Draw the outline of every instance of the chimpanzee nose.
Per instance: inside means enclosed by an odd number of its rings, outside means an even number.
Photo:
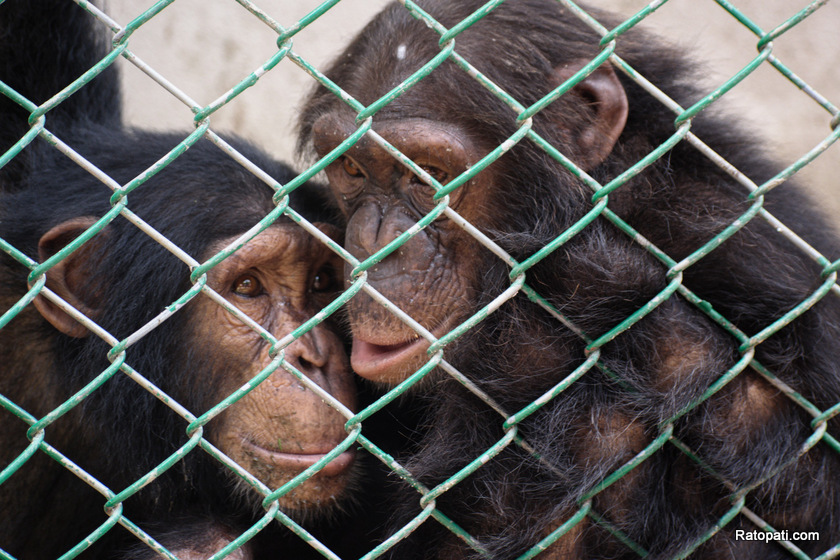
[[[374,202],[358,209],[348,223],[345,238],[345,244],[349,252],[360,260],[366,259],[386,246],[403,233],[416,225],[415,219],[398,206],[391,206],[384,209]],[[369,280],[375,283],[392,277],[402,278],[415,272],[425,275],[431,267],[438,253],[433,237],[424,229],[404,243],[402,247],[392,253],[368,270]]]
[[[316,329],[304,334],[288,346],[285,351],[285,360],[310,379],[329,391],[326,372],[322,371],[328,364],[328,354],[321,349],[323,345],[319,343],[319,334]]]

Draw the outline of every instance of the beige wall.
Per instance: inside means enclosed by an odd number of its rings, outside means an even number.
[[[209,103],[267,60],[275,50],[274,33],[234,1],[178,0],[131,37],[130,49],[199,103]],[[785,164],[789,164],[829,134],[829,114],[766,64],[725,97],[727,104],[741,114],[756,133],[756,142],[761,142]],[[712,70],[702,79],[712,87],[723,82],[756,55],[756,37],[711,0],[670,0],[641,25],[692,51]],[[295,114],[313,83],[310,77],[286,59],[256,85],[212,118],[214,129],[235,131],[283,159],[293,159]],[[818,12],[775,42],[773,53],[829,100],[840,106],[840,1],[824,5]],[[366,22],[387,0],[343,0],[294,39],[294,51],[322,69]],[[123,63],[127,120],[134,125],[158,129],[189,129],[192,115],[186,107],[129,64]],[[840,213],[840,141],[802,172],[805,182],[814,186],[827,209]],[[768,31],[808,4],[808,0],[734,0],[737,7]],[[320,4],[320,0],[257,0],[257,4],[286,27]],[[141,12],[153,0],[110,0],[110,13],[122,25]],[[592,4],[628,15],[648,4],[643,0],[601,0]]]

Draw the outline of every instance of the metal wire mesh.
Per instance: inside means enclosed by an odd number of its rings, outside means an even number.
[[[220,559],[275,521],[284,525],[328,559],[339,557],[280,509],[278,500],[351,446],[361,446],[417,490],[422,513],[363,557],[377,558],[422,523],[441,523],[481,552],[481,545],[436,507],[435,500],[511,445],[527,446],[516,426],[600,364],[600,349],[672,297],[686,299],[739,342],[740,359],[700,397],[658,427],[658,433],[639,454],[607,476],[580,500],[578,511],[519,558],[534,558],[586,518],[608,525],[593,508],[591,499],[666,446],[673,446],[703,467],[702,457],[674,436],[674,422],[701,404],[749,367],[812,416],[811,436],[801,443],[800,457],[821,442],[840,454],[840,443],[826,431],[828,421],[840,414],[840,402],[825,410],[815,406],[755,359],[755,348],[825,297],[840,296],[837,278],[840,262],[818,252],[763,208],[764,195],[816,159],[840,137],[840,110],[775,57],[772,42],[809,17],[817,17],[827,0],[816,0],[766,32],[729,1],[714,0],[756,37],[757,56],[741,70],[690,107],[682,107],[628,65],[614,50],[622,35],[669,1],[653,1],[614,29],[607,29],[571,0],[557,0],[601,36],[599,55],[539,102],[525,107],[458,54],[458,35],[496,8],[504,0],[493,0],[455,27],[445,28],[422,9],[423,1],[400,0],[405,9],[440,35],[440,54],[393,90],[368,106],[357,101],[294,50],[295,35],[341,1],[327,0],[301,20],[284,27],[281,14],[271,15],[249,0],[237,2],[276,34],[276,51],[266,62],[212,102],[203,106],[142,61],[131,50],[132,35],[174,1],[162,0],[123,26],[85,0],[75,2],[105,24],[114,32],[111,54],[40,107],[0,82],[0,91],[30,112],[30,131],[0,159],[3,167],[39,136],[113,190],[112,209],[70,245],[40,264],[0,237],[0,248],[30,272],[19,280],[30,285],[27,294],[9,309],[0,309],[0,328],[14,328],[14,318],[40,294],[53,302],[110,346],[110,367],[45,417],[36,417],[2,394],[0,405],[28,426],[26,450],[0,471],[0,485],[26,466],[35,454],[46,454],[102,495],[107,519],[87,538],[61,557],[74,558],[119,523],[167,559],[174,556],[124,514],[121,504],[189,453],[208,453],[263,496],[264,515],[251,528],[212,557]],[[50,132],[50,112],[120,57],[127,59],[193,112],[195,130],[151,168],[124,185],[114,180]],[[275,210],[223,251],[202,264],[131,211],[126,198],[200,139],[205,137],[274,190]],[[360,262],[289,206],[287,195],[317,174],[363,137],[372,140],[437,189],[435,209],[371,257]],[[138,330],[120,340],[45,287],[45,276],[52,267],[97,234],[119,215],[125,218],[190,267],[193,288]],[[292,61],[356,113],[357,131],[292,181],[282,185],[237,151],[210,128],[214,114],[274,69],[282,61]],[[206,284],[208,271],[285,215],[352,265],[352,282],[332,304],[280,340],[227,302]],[[443,186],[371,128],[377,113],[446,61],[453,62],[517,114],[518,131],[461,175]],[[199,293],[207,295],[272,344],[273,359],[256,378],[201,415],[187,409],[132,368],[127,349],[174,315]],[[534,131],[532,117],[606,61],[628,76],[674,113],[674,135],[645,158],[602,186]],[[282,367],[346,417],[347,439],[325,457],[280,488],[269,488],[205,439],[202,427]],[[520,142],[533,142],[592,189],[592,208],[583,218],[524,262],[519,262],[450,207],[449,196]],[[284,348],[335,312],[361,291],[369,295],[430,343],[427,364],[367,408],[354,414],[284,359]],[[367,271],[441,216],[457,224],[510,268],[510,288],[439,339],[367,283]],[[610,331],[592,340],[528,285],[528,270],[599,218],[610,221],[667,267],[668,287]],[[585,362],[541,397],[521,410],[505,410],[446,360],[446,347],[521,292],[587,341]],[[188,442],[155,469],[126,489],[108,488],[49,443],[50,426],[113,377],[124,374],[165,403],[183,419]],[[682,141],[690,144],[740,184],[752,206],[718,235],[679,262],[652,244],[611,210],[607,196]],[[429,489],[365,435],[364,423],[437,368],[441,368],[498,413],[505,436],[443,483]],[[830,127],[824,139],[770,180],[757,185],[691,132],[692,119],[760,67],[771,66],[802,91],[803,102],[812,101],[824,109]],[[682,272],[714,250],[752,220],[765,220],[822,268],[820,287],[773,323],[754,335],[742,332],[683,284]],[[783,529],[771,526],[744,505],[751,488],[732,488],[731,508],[677,557],[685,558],[739,515],[767,533]],[[793,558],[808,558],[791,540],[779,541]],[[840,542],[819,556],[820,560],[840,557]],[[619,533],[628,548],[645,558],[647,551]],[[12,558],[0,545],[0,558]]]

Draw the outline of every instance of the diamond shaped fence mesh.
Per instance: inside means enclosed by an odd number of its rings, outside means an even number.
[[[401,0],[402,8],[439,34],[439,55],[374,103],[359,102],[296,51],[296,35],[345,0],[327,0],[298,21],[289,23],[283,13],[267,13],[256,2],[237,0],[238,6],[274,33],[275,52],[258,67],[207,105],[199,103],[177,85],[178,76],[164,77],[132,52],[132,38],[176,0],[161,0],[126,23],[113,20],[107,11],[82,0],[74,2],[111,34],[107,56],[40,105],[0,81],[0,93],[28,112],[28,129],[0,159],[0,168],[19,162],[30,143],[49,145],[111,191],[100,196],[110,209],[80,230],[81,234],[41,263],[36,252],[0,237],[9,278],[24,294],[0,307],[0,343],[19,344],[31,337],[30,353],[46,352],[38,342],[39,330],[21,334],[38,297],[61,309],[92,336],[106,342],[108,366],[72,393],[62,394],[62,404],[45,412],[29,410],[7,382],[9,394],[0,393],[2,420],[0,445],[15,453],[4,452],[0,472],[0,486],[10,487],[40,460],[58,464],[99,496],[97,506],[103,511],[99,526],[64,552],[61,558],[84,557],[107,534],[131,532],[134,541],[166,558],[176,557],[122,506],[190,455],[205,455],[219,469],[242,481],[259,505],[259,515],[206,557],[221,558],[236,552],[269,527],[280,527],[318,556],[342,558],[321,535],[307,530],[307,521],[285,512],[282,499],[352,447],[416,492],[419,513],[404,526],[373,540],[363,558],[378,558],[423,524],[441,524],[480,554],[486,553],[480,539],[465,530],[435,501],[513,445],[535,454],[519,424],[597,369],[609,370],[602,360],[602,349],[673,297],[687,301],[738,342],[739,359],[695,399],[649,433],[644,447],[625,463],[607,473],[578,499],[576,509],[518,558],[560,558],[551,546],[584,523],[600,524],[637,557],[650,557],[645,547],[620,531],[593,504],[594,498],[666,448],[706,470],[730,491],[728,508],[715,512],[705,531],[671,558],[687,558],[736,519],[765,534],[785,531],[751,511],[747,499],[764,481],[738,488],[704,463],[703,450],[694,449],[676,435],[674,425],[748,370],[813,418],[792,462],[805,461],[816,446],[840,455],[837,429],[829,424],[840,412],[840,402],[818,407],[755,357],[755,349],[824,298],[838,298],[838,255],[823,255],[765,209],[763,197],[821,156],[840,136],[840,111],[774,54],[774,42],[809,18],[819,18],[826,0],[790,8],[790,16],[767,31],[727,0],[713,1],[755,37],[756,54],[747,65],[688,107],[681,106],[619,56],[623,36],[671,0],[653,1],[613,28],[604,27],[587,9],[569,0],[556,0],[600,36],[600,54],[537,103],[525,106],[458,53],[459,35],[493,12],[504,0],[493,0],[454,27],[445,27],[423,10],[423,1]],[[149,167],[129,180],[112,177],[51,129],[51,115],[119,58],[126,59],[192,112],[194,130],[184,134]],[[366,260],[358,260],[288,202],[293,194],[363,138],[374,142],[435,188],[435,208]],[[607,184],[600,184],[533,129],[533,117],[604,63],[633,80],[673,114],[674,135]],[[358,128],[338,146],[291,180],[279,181],[213,129],[213,117],[281,64],[294,64],[308,75],[311,88],[320,83],[354,114]],[[443,185],[376,132],[377,114],[446,63],[455,65],[509,108],[517,131],[460,175]],[[444,335],[436,337],[367,282],[367,272],[436,220],[452,220],[509,268],[509,288]],[[461,216],[450,204],[450,196],[519,143],[533,143],[591,189],[591,209],[585,216],[525,260],[516,260],[487,233]],[[538,287],[529,284],[529,270],[599,219],[608,221],[651,254],[667,273],[667,287],[608,331],[592,338],[542,296]],[[313,329],[341,316],[346,303],[359,294],[367,294],[430,343],[427,362],[406,380],[353,411],[284,357],[287,348]],[[131,333],[113,333],[46,285],[52,271],[73,253],[94,246],[115,220],[125,221],[181,262],[192,286]],[[274,208],[208,259],[172,241],[132,208],[133,193],[162,186],[152,181],[199,142],[211,142],[218,158],[229,158],[269,189]],[[208,281],[208,274],[266,231],[287,221],[341,258],[352,271],[336,299],[279,336],[224,298]],[[523,295],[586,342],[581,364],[536,400],[518,410],[507,410],[448,361],[447,348],[515,297]],[[673,258],[636,231],[611,206],[609,196],[680,143],[690,145],[739,184],[750,208],[685,258]],[[268,487],[251,465],[239,464],[206,437],[205,427],[273,376],[284,372],[294,377],[304,390],[313,392],[345,419],[345,439],[279,487]],[[211,409],[191,410],[134,367],[133,347],[167,322],[175,321],[194,300],[210,301],[271,346],[270,359],[247,383],[223,395]],[[692,121],[754,72],[771,67],[801,91],[800,102],[815,104],[825,111],[825,137],[771,179],[757,184],[692,133]],[[685,285],[682,274],[753,220],[765,221],[821,269],[818,288],[758,332],[744,332]],[[402,396],[436,370],[452,377],[493,411],[503,437],[483,453],[464,461],[460,470],[434,488],[425,485],[381,446],[366,427],[385,410],[401,407]],[[79,464],[75,449],[62,447],[53,436],[66,416],[78,414],[92,394],[104,391],[118,376],[127,379],[163,403],[178,417],[184,439],[175,452],[127,487],[110,487]],[[36,491],[36,481],[16,492],[14,507],[0,504],[0,525],[27,511],[28,488],[33,499],[52,500],[57,488]],[[810,558],[787,533],[775,543],[792,558]],[[833,542],[814,559],[840,558],[840,542]],[[27,552],[8,553],[0,541],[0,558],[28,558]],[[15,198],[3,193],[4,212],[15,213]],[[0,15],[14,8],[14,0],[0,4]],[[398,434],[404,428],[395,422],[383,430]],[[32,384],[50,377],[32,370]],[[136,294],[121,295],[129,304]],[[49,541],[50,533],[33,537]],[[2,355],[15,356],[8,347]]]

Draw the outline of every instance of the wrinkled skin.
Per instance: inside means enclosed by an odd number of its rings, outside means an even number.
[[[473,245],[472,239],[450,220],[444,216],[422,231],[383,261],[368,271],[368,282],[400,306],[436,337],[442,336],[463,320],[474,292],[470,284],[475,272],[466,250]],[[346,246],[350,253],[362,260],[384,247],[435,207],[434,189],[371,140],[364,138],[327,169],[331,187],[342,211],[349,216]],[[426,360],[428,342],[363,293],[352,300],[347,307],[355,339],[351,359],[355,373],[375,381],[396,384],[419,368]],[[378,127],[378,132],[439,182],[444,183],[462,173],[479,158],[479,152],[469,140],[455,128],[420,119],[386,122]],[[329,152],[353,131],[352,122],[335,115],[327,115],[315,124],[316,149],[320,155]],[[477,183],[467,183],[450,196],[450,207],[461,211],[461,197],[471,196],[470,204],[462,215],[467,219],[476,219],[481,195]]]
[[[0,483],[0,548],[11,556],[36,560],[60,557],[73,547],[88,546],[80,556],[89,559],[144,558],[153,551],[120,526],[89,539],[106,522],[102,486],[116,493],[131,487],[131,495],[114,509],[183,558],[208,558],[264,516],[265,488],[253,488],[226,465],[233,460],[272,492],[290,481],[345,439],[344,422],[356,399],[353,377],[335,319],[330,317],[293,340],[288,335],[327,305],[341,285],[335,255],[285,216],[198,279],[198,293],[185,262],[208,260],[276,210],[273,189],[208,139],[199,139],[161,169],[154,166],[189,134],[126,128],[121,119],[121,95],[116,65],[110,66],[49,111],[49,131],[79,157],[69,158],[40,136],[33,139],[0,168],[0,237],[35,262],[55,261],[46,274],[46,287],[28,278],[31,269],[0,250],[0,315],[15,317],[0,328],[0,394],[39,420],[67,403],[61,414],[47,417],[45,430],[35,437],[27,434],[30,425],[8,407],[0,407],[0,469],[17,460],[21,467]],[[112,32],[87,10],[64,0],[14,0],[0,5],[0,81],[39,106],[100,62],[111,50]],[[350,449],[277,498],[280,508],[331,546],[344,537],[329,521],[353,522],[338,503],[349,503],[359,467]],[[338,241],[337,217],[319,185],[309,183],[289,195],[289,207]],[[291,558],[321,556],[278,523],[258,533],[232,557],[244,559],[280,548]],[[5,153],[30,130],[29,110],[0,94],[0,153]],[[298,173],[243,140],[226,134],[225,142],[277,184],[288,184]],[[110,211],[114,185],[126,185],[142,176],[143,184],[132,190],[125,210],[79,247],[57,260],[55,255]],[[308,388],[271,357],[267,339],[280,339],[285,363],[310,379]],[[69,469],[30,443],[39,437],[78,467]],[[340,414],[321,399],[326,391],[344,407]],[[191,416],[204,417],[200,430],[187,432]],[[240,399],[207,414],[235,392]],[[125,353],[109,354],[116,341],[123,341]],[[272,372],[255,387],[255,378],[270,365]],[[135,544],[144,552],[121,555]],[[178,248],[173,255],[159,235]],[[240,308],[241,320],[227,309]]]
[[[208,272],[207,284],[222,300],[201,294],[178,313],[187,328],[178,335],[184,351],[191,347],[190,359],[169,358],[168,382],[159,386],[197,415],[203,413],[245,385],[271,363],[270,346],[252,327],[254,323],[278,339],[282,339],[328,304],[340,287],[339,258],[319,241],[294,224],[281,221],[262,232]],[[345,417],[281,366],[247,394],[206,424],[204,435],[210,443],[274,491],[319,460],[345,439]],[[329,320],[313,327],[284,349],[285,361],[351,411],[355,408],[355,386],[343,344]],[[108,228],[48,271],[46,287],[79,311],[96,320],[102,314],[103,292],[91,279],[107,257],[114,233]],[[336,457],[304,482],[277,499],[283,510],[301,520],[330,515],[340,500],[344,500],[357,475],[353,448]],[[236,516],[225,519],[196,522],[186,518],[161,526],[166,547],[186,558],[208,558],[241,533],[222,524],[235,521]],[[81,341],[94,335],[46,296],[38,295],[22,318],[28,325],[37,323],[36,310],[54,332]],[[46,261],[96,220],[81,216],[59,223],[43,235],[38,244],[39,258]],[[32,410],[54,408],[60,400],[55,383],[48,383],[48,388],[30,396],[18,395],[18,389],[0,385],[4,393],[12,395]],[[94,451],[84,451],[81,443],[64,443],[60,425],[52,437],[75,458],[90,452],[83,464],[107,481],[116,474],[104,472]],[[232,473],[226,473],[245,502],[254,500],[253,489]],[[202,257],[208,259],[238,239],[238,235],[210,243]],[[315,223],[323,231],[336,239],[340,233],[334,225]],[[224,305],[235,307],[250,319],[250,326],[227,310]],[[250,558],[250,544],[238,550],[236,558]],[[139,546],[137,553],[142,558],[148,549]],[[4,340],[4,352],[15,347]],[[48,375],[48,369],[41,365],[40,375]],[[173,375],[185,372],[179,380]]]
[[[211,425],[210,440],[235,461],[244,467],[270,488],[276,489],[313,464],[345,439],[344,417],[281,367],[246,396],[228,409]],[[281,339],[329,303],[339,284],[337,273],[340,259],[321,243],[293,224],[282,224],[268,229],[209,272],[208,285],[276,338]],[[249,327],[209,298],[203,298],[194,312],[192,336],[199,340],[214,340],[212,360],[226,364],[224,375],[214,373],[221,394],[228,394],[247,382],[271,362],[270,346]],[[328,326],[320,324],[285,348],[285,360],[352,411],[355,404],[355,390],[341,341]],[[348,450],[329,463],[313,477],[280,498],[281,507],[293,510],[305,510],[320,506],[330,506],[342,494],[350,476],[354,451]],[[219,241],[209,249],[208,256],[223,248],[235,239]],[[335,235],[336,228],[320,223],[321,228]]]
[[[210,423],[210,442],[272,489],[276,489],[320,459],[345,438],[344,418],[282,367]],[[327,304],[339,283],[337,276],[338,257],[296,225],[285,223],[270,227],[208,272],[208,286],[279,340],[290,333]],[[246,324],[208,297],[201,297],[189,311],[191,329],[186,340],[202,341],[204,349],[194,367],[204,371],[201,378],[215,387],[216,394],[223,398],[247,383],[271,362],[270,346]],[[341,341],[328,326],[318,325],[288,346],[285,351],[286,361],[352,410],[355,403],[355,390]],[[303,512],[332,504],[342,493],[349,479],[354,452],[347,451],[330,462],[314,477],[279,499],[282,507]],[[96,316],[96,301],[85,294],[87,259],[96,258],[91,250],[76,252],[51,271],[47,285],[64,299]],[[48,321],[70,336],[87,337],[90,332],[41,295],[34,303]],[[70,235],[79,233],[82,226],[92,224],[94,219],[80,218],[56,226],[41,239],[41,256],[45,261]],[[234,241],[236,237],[219,241],[208,248],[207,259]],[[336,228],[322,223],[320,227],[336,235]]]
[[[491,267],[493,256],[452,220],[443,215],[367,272],[368,282],[439,339],[477,310],[477,298],[481,291],[482,271]],[[348,216],[345,246],[360,261],[379,251],[435,208],[435,189],[429,179],[419,176],[367,136],[363,138],[326,169],[331,188],[342,212]],[[375,381],[393,385],[408,377],[427,361],[428,341],[365,294],[352,299],[348,307],[353,334],[352,367],[357,374]],[[462,175],[488,152],[487,142],[469,135],[462,127],[425,118],[390,119],[386,118],[376,121],[375,131],[442,185]],[[575,94],[595,101],[592,126],[578,134],[578,148],[587,150],[582,165],[595,166],[606,157],[620,134],[627,117],[627,99],[611,67],[603,65],[576,87]],[[495,172],[499,165],[481,172],[449,195],[449,206],[470,223],[482,225],[484,230],[493,229],[499,212],[497,201],[505,185]],[[343,110],[325,114],[314,122],[312,130],[314,151],[322,158],[356,130],[352,116]],[[580,67],[558,69],[553,79],[560,83]],[[416,86],[418,96],[423,97],[423,83]],[[348,282],[351,267],[346,267]]]
[[[326,168],[333,196],[347,219],[346,248],[359,260],[369,259],[434,210],[432,185],[451,182],[499,146],[503,154],[449,194],[449,209],[367,270],[366,282],[391,303],[383,303],[360,291],[347,306],[353,338],[351,365],[359,375],[391,387],[412,375],[429,361],[428,345],[517,288],[508,263],[474,238],[484,235],[520,264],[541,252],[525,273],[525,283],[554,309],[550,312],[521,290],[441,347],[445,361],[495,401],[507,417],[540,400],[515,429],[537,453],[510,445],[435,499],[435,506],[476,539],[489,554],[480,554],[435,522],[425,522],[389,552],[399,560],[517,558],[588,506],[655,558],[742,558],[784,559],[787,553],[775,544],[736,539],[736,530],[755,528],[746,516],[737,516],[723,528],[714,526],[738,498],[731,489],[748,489],[745,506],[775,528],[819,531],[822,541],[795,543],[815,556],[837,545],[840,502],[836,473],[840,457],[824,442],[809,448],[814,420],[765,377],[745,365],[753,357],[823,411],[840,402],[840,302],[831,295],[750,351],[708,311],[713,308],[749,337],[762,331],[819,289],[825,278],[820,268],[758,217],[675,276],[641,239],[616,226],[612,212],[676,262],[688,258],[748,211],[753,202],[744,188],[686,140],[608,192],[606,209],[580,229],[569,229],[596,208],[592,187],[562,161],[565,157],[600,185],[607,185],[674,136],[674,113],[606,61],[546,105],[539,103],[602,52],[601,38],[572,12],[553,0],[517,0],[498,4],[454,38],[456,54],[523,106],[540,108],[528,121],[476,80],[474,72],[450,58],[408,88],[407,81],[441,52],[441,35],[395,1],[368,25],[325,74],[365,107],[397,91],[372,117],[372,129]],[[438,367],[413,387],[429,405],[422,441],[399,462],[430,489],[448,481],[511,433],[497,412]],[[620,36],[616,54],[685,108],[709,92],[696,86],[697,69],[679,53],[636,29]],[[766,159],[763,145],[711,110],[692,119],[691,132],[759,185],[780,170]],[[364,123],[331,91],[320,87],[302,112],[300,148],[324,159]],[[576,523],[539,557],[568,560],[639,557],[592,516]],[[770,192],[763,206],[827,255],[836,255],[839,242],[794,184]],[[482,0],[422,0],[418,6],[449,30],[486,6]],[[421,515],[415,490],[405,489],[388,537]],[[670,443],[654,449],[665,428],[703,460],[704,469]],[[388,144],[426,171],[417,175],[388,149]],[[676,281],[703,302],[681,293],[664,298]],[[621,22],[607,14],[594,13],[609,30]],[[405,324],[392,313],[396,306],[421,326]],[[523,125],[534,135],[511,141]],[[631,461],[647,448],[652,454],[635,466]],[[585,369],[587,356],[597,358],[599,366]],[[346,266],[345,283],[357,281]],[[828,431],[837,438],[836,418]],[[562,239],[551,252],[540,250]],[[467,234],[462,219],[476,229]]]

